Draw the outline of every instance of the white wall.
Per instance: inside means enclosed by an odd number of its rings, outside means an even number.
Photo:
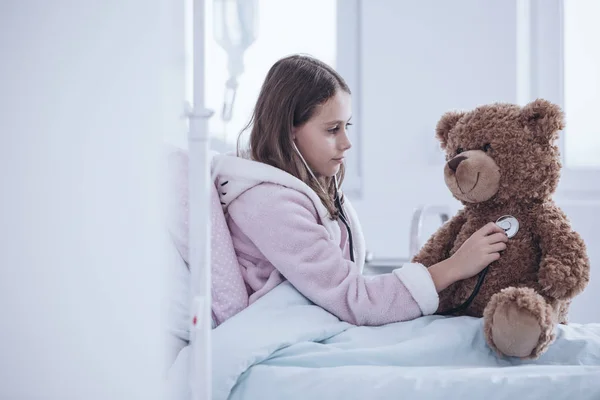
[[[570,317],[573,322],[600,322],[600,309],[598,306],[600,303],[600,247],[600,235],[597,228],[600,223],[600,201],[586,202],[579,203],[570,201],[560,201],[559,199],[558,204],[568,216],[574,229],[580,234],[586,243],[589,257],[592,266],[590,283],[584,292],[576,298],[571,308]]]
[[[0,399],[159,399],[164,347],[161,320],[163,284],[161,200],[159,194],[158,145],[175,109],[168,96],[165,75],[170,66],[165,25],[170,22],[166,0],[115,0],[99,2],[12,0],[0,2],[0,75],[1,83],[0,98],[0,186],[2,190],[0,209],[0,319],[2,323],[0,346]]]
[[[419,2],[384,0],[362,1],[360,79],[362,96],[360,104],[362,114],[361,147],[351,150],[362,154],[362,198],[354,201],[365,232],[368,248],[378,257],[408,257],[409,226],[413,210],[423,203],[448,205],[453,212],[461,206],[451,196],[443,180],[443,156],[434,137],[435,124],[444,112],[453,109],[469,109],[478,105],[496,101],[519,102],[517,83],[517,1],[489,1],[465,0],[454,2],[428,0]],[[584,206],[567,200],[559,203],[586,241],[593,266],[591,283],[586,292],[573,303],[571,321],[580,322],[600,321],[599,295],[600,279],[594,279],[600,264],[600,237],[595,229],[600,221],[600,199],[592,198]],[[554,93],[538,86],[538,93]],[[436,227],[429,224],[430,233]]]
[[[444,157],[434,136],[435,125],[444,112],[457,108],[471,108],[480,104],[496,101],[516,101],[516,15],[514,3],[505,1],[485,2],[470,0],[455,2],[440,1],[400,2],[388,0],[370,0],[361,2],[362,12],[361,70],[362,146],[351,151],[360,152],[363,159],[363,196],[356,203],[370,248],[378,257],[404,257],[408,255],[408,228],[413,210],[422,203],[447,203],[455,209],[461,205],[453,200],[443,180],[443,167]]]

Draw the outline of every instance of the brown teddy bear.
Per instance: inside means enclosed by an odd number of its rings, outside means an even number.
[[[539,99],[523,107],[501,103],[481,106],[469,112],[449,112],[443,115],[436,126],[436,135],[446,153],[445,181],[453,196],[465,206],[432,236],[412,261],[429,266],[449,257],[477,230],[492,220],[501,226],[510,238],[499,260],[492,263],[477,276],[455,283],[441,292],[438,314],[483,317],[485,337],[489,346],[500,355],[534,359],[539,357],[554,340],[554,329],[558,323],[566,324],[570,300],[583,291],[589,280],[589,262],[584,242],[572,229],[565,215],[551,198],[558,184],[561,166],[558,148],[554,143],[563,127],[563,114],[559,107],[547,101]]]

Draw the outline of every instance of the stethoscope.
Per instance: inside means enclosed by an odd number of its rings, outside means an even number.
[[[472,302],[479,292],[486,276],[489,270],[489,265],[479,273],[477,282],[473,291],[467,300],[462,304],[456,307],[437,314],[442,315],[449,315],[466,309]],[[519,221],[514,216],[508,215],[504,215],[497,219],[496,224],[503,229],[509,239],[515,236],[519,230]],[[336,186],[335,197],[335,203],[338,210],[340,219],[346,227],[348,233],[351,261],[354,261],[353,240],[350,225],[344,212],[340,199],[337,181],[337,177],[334,177]]]
[[[488,272],[489,266],[488,266],[479,273],[477,282],[475,287],[473,291],[467,300],[462,304],[456,307],[446,311],[437,313],[437,314],[442,315],[447,315],[462,311],[468,307],[472,302],[478,293]],[[514,217],[510,215],[504,215],[497,219],[496,224],[502,228],[505,232],[509,239],[515,236],[519,230],[519,221]]]
[[[444,312],[438,313],[440,315],[447,315],[462,311],[470,305],[479,292],[486,276],[489,270],[489,265],[479,273],[477,282],[473,291],[467,300],[460,305]],[[504,230],[509,239],[515,236],[519,230],[519,221],[514,217],[510,215],[504,215],[497,219],[496,224]],[[345,214],[338,194],[337,185],[337,178],[336,181],[335,203],[338,210],[340,219],[346,227],[348,233],[351,261],[354,261],[353,240],[350,225]]]
[[[335,180],[336,185],[335,200],[336,207],[338,208],[339,214],[340,219],[346,227],[348,233],[350,252],[351,261],[354,262],[354,254],[352,234],[351,232],[350,225],[344,212],[340,200],[338,193],[337,186],[337,177]]]
[[[350,256],[353,263],[355,260],[354,253],[353,240],[350,225],[348,219],[343,210],[339,195],[339,187],[337,179],[337,175],[334,175],[335,193],[334,203],[339,212],[340,219],[346,227],[348,234],[350,250]],[[320,189],[327,195],[327,191],[325,191],[314,174],[312,170],[304,158],[293,140],[292,139],[292,144],[294,149],[304,164],[306,168],[310,174],[315,180]]]

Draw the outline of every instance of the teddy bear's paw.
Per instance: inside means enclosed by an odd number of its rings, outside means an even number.
[[[530,359],[538,358],[553,340],[553,323],[551,317],[551,310],[543,298],[532,289],[528,288],[508,288],[493,296],[484,313],[485,322],[484,327],[486,338],[491,347],[501,354],[506,356]]]
[[[492,333],[492,339],[499,351],[505,355],[515,357],[526,357],[530,356],[537,345],[541,332],[541,328],[536,317],[526,310],[520,309],[514,304],[509,305],[498,308],[494,314],[493,318]]]
[[[581,292],[585,287],[589,279],[589,270],[581,266],[585,263],[580,260],[576,260],[567,265],[552,257],[547,257],[540,263],[539,279],[543,292],[552,297],[558,299],[571,299]]]

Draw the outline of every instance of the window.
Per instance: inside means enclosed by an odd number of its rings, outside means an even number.
[[[600,98],[598,94],[600,87],[600,53],[595,42],[600,30],[595,21],[600,15],[600,6],[596,0],[530,0],[519,3],[518,14],[519,74],[518,87],[522,102],[537,98],[544,98],[561,106],[566,113],[566,126],[560,137],[560,146],[563,159],[563,167],[556,197],[564,201],[588,203],[597,202],[600,194],[600,130],[593,118],[600,106]]]
[[[216,43],[213,34],[213,0],[204,0],[205,25],[203,30],[204,52],[204,106],[216,112],[208,121],[212,149],[222,152],[234,150],[240,132],[248,123],[261,86],[268,70],[276,60],[292,53],[310,54],[331,65],[343,76],[353,93],[353,128],[349,132],[350,139],[354,145],[346,161],[345,194],[354,199],[361,197],[361,156],[360,57],[360,0],[304,0],[300,1],[258,0],[258,29],[257,38],[244,55],[244,72],[239,78],[232,118],[228,123],[220,119],[228,76],[226,52]],[[194,0],[183,0],[183,20],[185,43],[183,62],[177,76],[184,76],[185,100],[193,105],[193,46],[194,34],[192,25]],[[169,140],[186,147],[187,128],[185,132],[170,135]]]
[[[564,109],[567,116],[567,125],[565,130],[564,143],[565,164],[570,168],[576,169],[591,168],[600,168],[600,127],[597,122],[597,114],[600,109],[600,47],[596,41],[600,36],[600,26],[598,22],[600,15],[600,3],[596,0],[563,0],[564,48]]]
[[[238,86],[231,121],[222,121],[221,114],[225,97],[225,84],[229,76],[227,66],[227,54],[216,42],[213,35],[213,0],[205,0],[205,106],[215,111],[214,115],[209,121],[209,129],[211,136],[230,146],[234,146],[240,132],[246,125],[250,118],[263,81],[269,69],[276,60],[292,53],[303,53],[312,55],[335,67],[337,51],[337,0],[304,0],[300,1],[258,0],[258,33],[255,42],[249,47],[244,55],[244,73],[238,78]],[[192,96],[192,51],[189,39],[186,54],[187,83],[186,88],[186,97],[189,101]],[[190,14],[188,5],[186,36],[191,38]]]

